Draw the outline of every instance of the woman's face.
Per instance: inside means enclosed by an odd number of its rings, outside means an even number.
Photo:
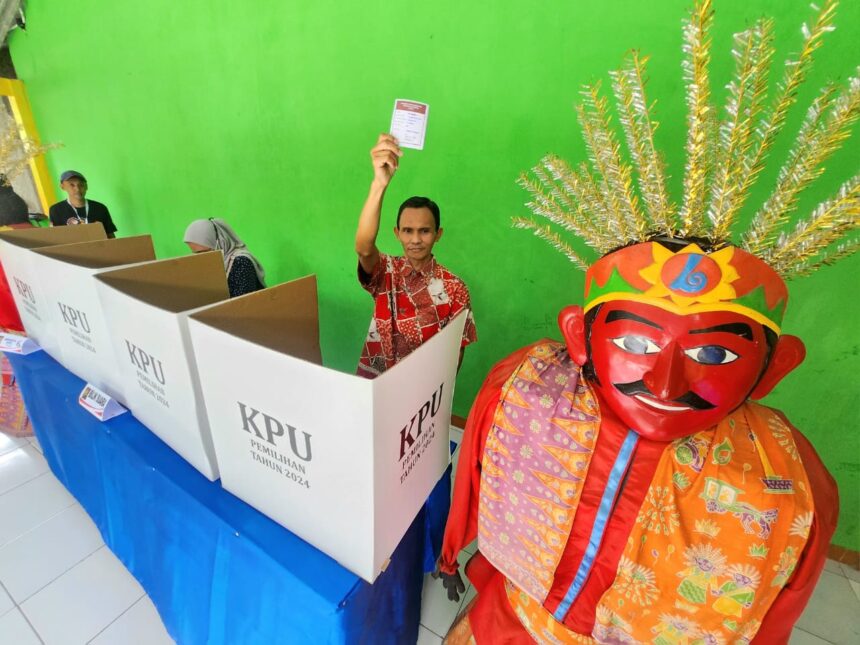
[[[198,244],[191,242],[186,242],[187,245],[193,253],[197,253],[209,251],[214,250],[208,247]]]

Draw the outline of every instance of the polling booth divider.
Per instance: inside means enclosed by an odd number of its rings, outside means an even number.
[[[70,371],[122,403],[126,404],[114,351],[93,275],[110,268],[155,260],[153,244],[149,235],[46,247],[33,250],[31,261],[36,273],[47,278],[41,281],[47,306],[54,311],[54,331],[60,347],[63,365]]]
[[[119,369],[122,390],[133,415],[212,482],[218,478],[218,470],[189,335],[187,317],[198,309],[228,299],[228,290],[222,255],[220,251],[202,253],[166,260],[150,262],[95,274],[96,286]]]
[[[324,367],[320,359],[316,278],[309,276],[201,309],[189,315],[189,327],[221,476],[222,486],[371,583],[376,579],[449,463],[449,427],[452,397],[465,314],[461,314],[444,329],[379,378],[370,380]]]
[[[54,279],[54,275],[41,275],[34,263],[32,250],[58,245],[107,239],[102,223],[44,228],[33,227],[0,232],[0,258],[22,322],[28,335],[53,357],[62,363],[62,354],[55,327],[56,318],[53,306],[46,300],[43,285]]]

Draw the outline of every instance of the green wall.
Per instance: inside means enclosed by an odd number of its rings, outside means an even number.
[[[680,69],[680,22],[692,0],[492,2],[317,1],[256,3],[216,0],[126,2],[41,0],[27,4],[27,31],[11,34],[11,51],[19,75],[26,83],[42,139],[66,144],[48,158],[54,175],[71,166],[88,175],[91,197],[108,203],[123,235],[152,232],[160,257],[184,253],[180,235],[191,218],[227,217],[263,262],[273,283],[315,272],[319,279],[323,349],[327,365],[352,371],[371,315],[371,301],[355,282],[354,226],[371,176],[367,153],[379,132],[387,129],[394,98],[425,100],[432,107],[425,151],[407,151],[388,196],[380,247],[389,253],[399,250],[390,229],[395,205],[411,194],[430,194],[440,203],[446,232],[436,255],[470,285],[480,340],[465,354],[454,409],[463,416],[492,362],[544,335],[559,337],[554,317],[564,304],[580,302],[583,276],[561,257],[527,233],[510,229],[509,217],[525,213],[525,195],[513,182],[548,150],[577,162],[585,157],[572,109],[580,84],[601,77],[632,47],[651,55],[649,94],[658,101],[658,143],[666,152],[676,199],[683,174],[684,108]],[[857,437],[857,276],[859,257],[795,283],[785,329],[806,339],[809,358],[770,398],[812,439],[840,486],[843,513],[835,542],[860,550],[860,444]],[[713,83],[718,98],[730,74],[730,37],[761,14],[777,16],[777,62],[800,45],[800,23],[811,18],[807,0],[716,1]],[[809,101],[826,77],[845,78],[859,61],[853,39],[860,24],[860,2],[845,2],[800,101]],[[858,169],[857,136],[829,165],[829,173],[801,200],[804,213]],[[762,202],[779,166],[773,162],[750,203],[752,209]],[[774,156],[781,161],[794,134],[789,127]],[[803,108],[792,111],[790,125],[799,123]]]

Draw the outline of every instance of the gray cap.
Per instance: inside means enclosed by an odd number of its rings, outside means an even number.
[[[73,178],[79,178],[86,182],[86,179],[80,172],[72,170],[67,170],[62,173],[60,177],[60,181],[61,183]]]

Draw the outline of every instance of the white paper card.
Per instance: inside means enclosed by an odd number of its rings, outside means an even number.
[[[24,355],[32,353],[41,349],[37,343],[28,337],[12,334],[0,334],[0,351]]]
[[[391,123],[390,133],[397,138],[400,147],[423,150],[430,105],[420,102],[396,98]]]
[[[101,421],[106,421],[128,411],[114,399],[104,392],[89,383],[83,389],[79,396],[79,405]]]

